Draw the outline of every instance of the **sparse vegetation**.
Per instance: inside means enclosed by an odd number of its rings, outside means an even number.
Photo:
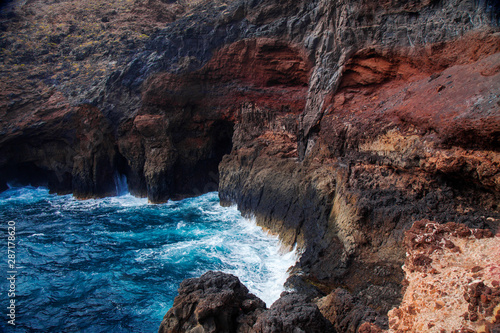
[[[182,6],[189,7],[193,7],[199,4],[205,0],[179,0],[176,2]]]
[[[111,73],[128,62],[129,56],[146,44],[155,31],[180,18],[203,15],[218,15],[226,9],[228,1],[220,0],[180,0],[170,3],[159,0],[117,0],[113,1],[91,0],[86,1],[76,0],[35,0],[16,7],[7,15],[0,16],[0,74],[2,78],[0,82],[0,94],[6,97],[0,106],[0,119],[3,115],[2,109],[14,109],[18,107],[17,100],[9,97],[15,95],[20,91],[24,92],[23,100],[41,101],[39,97],[41,91],[51,90],[55,88],[68,97],[78,99],[85,98],[86,89],[90,89]],[[194,19],[188,25],[184,24],[181,29],[185,31],[199,23],[198,19]]]
[[[59,87],[63,85],[74,95],[75,87],[91,86],[93,82],[99,81],[109,73],[117,68],[117,62],[110,63],[110,59],[126,59],[126,55],[143,46],[155,30],[164,26],[166,22],[174,19],[183,10],[179,4],[167,4],[160,1],[122,0],[109,1],[93,0],[84,1],[70,0],[61,1],[32,1],[14,9],[9,15],[11,19],[1,19],[4,28],[0,33],[0,74],[2,78],[0,88],[6,94],[15,87],[28,86],[33,83]],[[161,19],[157,21],[158,13],[163,13]]]

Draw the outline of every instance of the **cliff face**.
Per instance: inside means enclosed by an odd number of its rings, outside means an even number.
[[[436,73],[423,73],[410,66],[401,78],[388,78],[382,83],[341,87],[317,125],[313,147],[302,162],[297,158],[282,158],[283,150],[268,142],[277,132],[269,129],[262,131],[258,139],[226,156],[220,166],[220,194],[223,199],[237,202],[242,211],[255,214],[262,225],[282,235],[289,244],[297,243],[306,249],[299,264],[316,283],[324,284],[325,289],[343,285],[362,294],[367,293],[380,309],[388,309],[398,294],[395,289],[401,277],[400,268],[404,255],[401,245],[403,233],[415,221],[428,217],[441,222],[456,221],[475,227],[496,229],[498,224],[498,150],[492,146],[498,140],[499,108],[496,100],[499,76],[484,76],[480,71],[494,72],[500,61],[497,54],[471,64],[455,65]],[[368,80],[381,69],[367,66],[384,66],[385,70],[404,71],[398,65],[391,64],[384,58],[370,53],[369,58],[352,60],[352,68],[368,72]],[[277,145],[285,146],[286,140],[280,138]],[[475,104],[478,97],[487,103]],[[290,135],[283,130],[282,137]],[[366,66],[359,69],[359,63]]]
[[[157,202],[194,195],[218,189],[223,203],[236,203],[243,213],[255,215],[259,224],[279,234],[287,245],[298,245],[304,252],[288,285],[300,290],[317,289],[316,293],[329,293],[341,287],[349,291],[360,305],[385,313],[400,301],[404,257],[403,234],[416,220],[453,221],[475,228],[498,230],[500,189],[500,41],[498,5],[495,1],[317,1],[255,0],[173,2],[153,1],[84,2],[67,0],[54,5],[43,1],[13,2],[2,11],[1,42],[2,71],[0,121],[0,189],[16,178],[20,183],[47,184],[56,193],[72,192],[82,198],[114,194],[114,175],[127,175],[130,192]],[[339,291],[332,300],[350,300]]]
[[[500,119],[498,99],[498,35],[458,24],[461,20],[451,14],[453,3],[422,3],[413,8],[404,3],[386,7],[367,4],[340,4],[330,7],[320,3],[315,20],[325,30],[312,32],[303,43],[315,63],[310,75],[305,109],[297,119],[297,131],[281,126],[284,118],[279,111],[256,102],[242,112],[269,113],[257,126],[241,117],[235,131],[233,152],[224,158],[220,166],[220,195],[223,200],[236,203],[243,212],[255,214],[260,224],[281,235],[285,242],[302,246],[304,252],[297,266],[307,279],[326,292],[340,286],[348,289],[373,308],[386,313],[398,300],[404,255],[402,244],[403,233],[414,221],[426,218],[441,222],[456,221],[476,227],[497,229],[498,223],[498,138]],[[430,33],[430,25],[440,21],[440,34]],[[240,134],[253,133],[254,141]],[[457,37],[457,29],[463,29],[463,36]]]

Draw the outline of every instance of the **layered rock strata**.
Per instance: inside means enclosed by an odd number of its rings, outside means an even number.
[[[247,143],[224,158],[220,166],[220,197],[229,202],[236,202],[243,212],[255,215],[260,224],[278,234],[290,245],[296,243],[305,250],[297,266],[327,292],[338,286],[344,286],[367,301],[371,306],[384,312],[390,309],[398,297],[399,282],[402,278],[400,267],[404,259],[403,232],[416,220],[426,218],[444,222],[455,220],[473,227],[498,229],[498,189],[499,165],[496,141],[499,134],[498,75],[482,75],[494,71],[500,59],[497,53],[469,64],[451,66],[441,72],[423,73],[407,64],[394,65],[372,51],[366,60],[352,60],[352,66],[359,61],[365,64],[366,80],[382,70],[377,67],[383,63],[394,71],[403,70],[397,66],[408,67],[406,76],[382,79],[383,83],[377,83],[347,87],[351,77],[335,95],[318,125],[314,146],[302,162],[298,156],[284,156],[282,152],[295,151],[286,131],[270,145],[270,138],[279,136],[264,122],[258,139]],[[475,105],[477,98],[488,102]]]
[[[218,190],[223,204],[235,203],[244,214],[255,215],[259,224],[280,236],[286,245],[296,245],[303,253],[287,285],[301,291],[307,300],[336,292],[326,304],[354,302],[362,318],[378,318],[400,302],[404,255],[403,236],[415,220],[427,219],[441,223],[452,221],[471,227],[498,230],[500,191],[500,56],[499,7],[495,1],[325,1],[250,0],[218,1],[115,1],[106,8],[104,2],[67,0],[56,5],[40,1],[15,1],[1,13],[1,30],[0,135],[0,190],[10,182],[44,184],[57,193],[74,193],[79,199],[115,194],[114,178],[126,176],[130,192],[157,202]],[[353,314],[352,324],[336,322],[337,330],[362,327],[362,320]],[[324,308],[333,318],[344,318]]]

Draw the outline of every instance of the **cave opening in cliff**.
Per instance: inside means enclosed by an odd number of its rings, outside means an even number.
[[[208,122],[203,134],[191,132],[176,144],[176,151],[177,155],[174,167],[170,174],[173,176],[173,189],[170,194],[172,199],[181,199],[187,197],[198,196],[210,192],[218,191],[219,181],[219,165],[225,155],[231,153],[233,142],[234,122],[222,119]]]
[[[214,141],[213,150],[213,155],[217,165],[217,169],[220,162],[221,162],[224,155],[231,153],[233,143],[234,123],[229,121],[222,120],[215,123],[212,129],[212,137]]]
[[[50,188],[53,192],[66,192],[70,189],[64,187],[71,183],[70,179],[64,179],[68,177],[57,177],[55,173],[44,169],[31,162],[25,162],[5,167],[0,170],[1,177],[0,186],[0,190],[4,190],[11,186],[17,187],[20,186],[28,186],[39,187],[41,186]]]
[[[206,165],[208,174],[208,181],[204,187],[204,192],[218,191],[219,179],[219,173],[218,171],[219,165],[225,155],[231,153],[233,143],[234,123],[229,121],[221,120],[214,123],[210,135],[212,142],[212,147],[210,157],[207,161]]]
[[[219,120],[214,122],[209,131],[208,136],[208,143],[205,158],[198,160],[190,174],[186,174],[187,178],[190,178],[189,183],[189,189],[186,189],[186,192],[191,192],[192,195],[199,195],[210,192],[218,191],[219,181],[219,165],[225,155],[231,152],[233,145],[234,122],[223,120]]]

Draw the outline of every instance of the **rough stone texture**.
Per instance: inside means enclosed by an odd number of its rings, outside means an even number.
[[[80,198],[89,198],[97,196],[108,196],[116,194],[115,184],[112,180],[115,173],[118,173],[118,160],[114,138],[107,120],[104,117],[95,107],[86,105],[80,107],[75,116],[78,123],[76,127],[76,138],[77,138],[73,160],[72,185],[73,193]]]
[[[499,164],[497,146],[500,120],[497,100],[500,78],[497,73],[489,76],[483,73],[496,73],[498,36],[473,34],[463,39],[441,45],[434,57],[412,57],[370,50],[365,50],[353,55],[350,68],[336,93],[326,100],[324,113],[318,122],[313,146],[302,162],[296,155],[282,155],[293,147],[285,140],[295,133],[274,129],[274,144],[269,143],[270,135],[240,121],[235,128],[234,145],[240,147],[224,158],[220,166],[220,196],[222,200],[236,202],[243,212],[255,215],[259,224],[279,234],[288,245],[296,243],[305,250],[297,267],[307,274],[309,279],[327,293],[339,286],[345,286],[363,301],[382,313],[387,311],[397,303],[402,275],[400,268],[404,258],[403,233],[414,221],[424,218],[436,220],[442,223],[452,220],[474,227],[497,229],[499,216],[498,206],[499,190],[498,186]],[[238,132],[243,129],[254,134],[254,141],[240,142]],[[481,50],[483,43],[490,46],[477,53],[465,47],[475,45]],[[262,123],[261,127],[277,127]]]
[[[113,175],[126,175],[131,193],[158,202],[218,190],[223,204],[236,203],[243,213],[255,215],[259,224],[278,234],[289,247],[297,244],[303,254],[295,269],[309,301],[315,295],[328,294],[340,287],[348,289],[356,303],[383,314],[400,302],[404,233],[417,220],[427,219],[441,223],[452,221],[474,228],[497,230],[500,218],[500,134],[499,7],[497,1],[448,0],[422,1],[321,0],[307,1],[278,0],[188,1],[58,1],[56,5],[46,1],[14,1],[0,16],[0,189],[5,189],[8,181],[47,185],[56,193],[73,193],[81,198],[113,194]],[[424,254],[415,261],[423,267],[433,264]],[[359,322],[365,331],[374,328]]]
[[[276,126],[296,129],[296,117],[304,107],[310,64],[295,46],[272,39],[261,38],[237,42],[219,50],[202,69],[183,75],[165,73],[154,75],[144,83],[143,105],[135,119],[133,131],[122,129],[127,133],[120,141],[122,154],[131,160],[144,159],[144,164],[135,162],[134,174],[145,173],[148,198],[155,202],[178,196],[203,193],[209,190],[217,190],[218,178],[218,165],[224,154],[230,153],[233,146],[234,119],[239,116],[249,125],[257,127],[263,122],[281,120]],[[157,168],[172,178],[167,181],[158,173],[151,173],[145,168],[158,164],[161,159],[169,164]],[[243,141],[251,141],[254,137],[251,131],[240,130],[237,135],[241,136]],[[159,161],[147,155],[153,148],[164,152]],[[258,109],[253,104],[254,99],[262,102]],[[157,185],[171,182],[170,186],[161,188]],[[264,127],[259,127],[257,131],[263,131]],[[135,156],[139,150],[141,155]],[[155,130],[148,129],[156,126]]]
[[[307,106],[302,116],[299,153],[304,156],[315,141],[315,128],[323,116],[326,106],[325,97],[337,91],[342,79],[343,74],[351,69],[349,63],[353,55],[370,48],[378,49],[387,54],[398,53],[412,57],[420,55],[432,58],[432,44],[440,43],[433,47],[438,49],[444,41],[464,35],[468,31],[478,29],[482,24],[482,16],[485,12],[475,10],[476,4],[468,1],[449,1],[443,2],[419,1],[410,3],[404,2],[388,2],[384,3],[365,1],[339,2],[337,6],[330,6],[327,1],[319,3],[317,20],[323,23],[318,25],[310,38],[314,38],[316,65],[311,80]],[[456,9],[472,14],[466,20]],[[431,46],[430,50],[421,46]],[[329,29],[323,28],[330,23]],[[489,10],[493,10],[490,5]]]
[[[199,278],[185,279],[179,287],[179,294],[175,299],[173,307],[166,314],[159,329],[159,333],[202,332],[249,332],[257,317],[265,308],[265,303],[252,294],[248,294],[248,289],[233,275],[217,272],[207,272]]]
[[[109,121],[120,154],[124,157],[131,191],[157,202],[170,198],[203,193],[217,185],[217,165],[223,155],[231,149],[232,123],[240,127],[237,116],[249,109],[258,110],[259,116],[279,118],[270,130],[285,133],[293,144],[286,147],[288,156],[298,154],[301,159],[314,148],[320,123],[338,87],[348,88],[355,82],[372,85],[413,72],[404,62],[411,57],[423,58],[414,71],[431,68],[445,68],[451,64],[464,63],[463,59],[476,60],[499,47],[491,33],[477,43],[478,47],[468,49],[471,56],[463,57],[460,51],[448,52],[447,42],[473,31],[487,31],[499,23],[495,2],[451,1],[386,2],[356,1],[320,1],[306,2],[259,0],[175,2],[154,1],[114,2],[65,0],[56,5],[39,1],[15,1],[2,11],[2,72],[5,78],[2,82],[2,136],[12,137],[23,128],[13,125],[28,110],[47,112],[46,102],[61,93],[70,106],[89,104],[97,107]],[[129,123],[145,115],[163,116],[160,127],[164,129],[165,144],[144,142],[149,139]],[[494,147],[497,139],[489,140],[496,131],[494,127],[488,132],[466,128],[458,130],[473,138],[477,136]],[[43,166],[41,174],[54,172],[53,168]],[[67,159],[65,168],[73,169],[72,159]],[[245,136],[234,140],[250,141],[253,137]],[[237,131],[241,136],[249,132],[247,128]],[[457,134],[451,131],[446,134],[451,140]],[[463,127],[468,127],[468,119],[462,119]],[[65,184],[64,191],[73,191],[72,187]],[[197,175],[204,166],[208,171]],[[491,124],[488,117],[482,124]],[[212,137],[223,132],[222,138]],[[214,146],[224,146],[220,152]],[[465,39],[463,45],[472,45]]]
[[[489,230],[472,229],[453,223],[442,225],[426,220],[415,223],[406,234],[405,243],[408,253],[404,267],[406,282],[403,300],[400,306],[389,312],[390,332],[467,332],[494,332],[500,323],[498,313],[500,302],[500,265],[498,258],[500,251],[500,240],[497,234],[495,238]]]
[[[0,181],[4,184],[8,181],[20,184],[44,185],[49,187],[51,191],[63,194],[71,191],[80,198],[101,197],[117,194],[113,180],[114,174],[120,171],[120,161],[118,157],[114,138],[107,120],[97,108],[87,105],[75,107],[70,106],[61,94],[54,94],[44,105],[45,109],[27,110],[28,116],[11,122],[6,135],[2,137],[0,167]]]
[[[331,324],[323,316],[316,305],[307,301],[304,297],[297,294],[285,294],[267,310],[264,302],[252,294],[248,294],[248,289],[233,275],[217,272],[207,272],[199,278],[188,279],[182,282],[179,288],[179,294],[175,299],[173,307],[166,314],[159,329],[159,333],[194,332],[239,332],[243,333],[258,332],[262,333],[271,332],[277,333],[286,332],[316,332],[320,333],[334,332]]]
[[[383,328],[387,328],[387,322],[385,316],[378,315],[375,311],[368,307],[361,305],[359,301],[355,300],[346,290],[339,288],[317,302],[321,312],[334,326],[335,330],[338,332],[354,332],[352,333],[363,331],[361,326],[364,325],[365,332],[370,326],[366,326],[373,323],[373,327]]]
[[[264,333],[298,332],[326,332],[335,332],[330,322],[324,318],[316,305],[307,301],[303,296],[293,293],[283,295],[274,303],[269,310],[261,314],[253,328],[253,332]]]

